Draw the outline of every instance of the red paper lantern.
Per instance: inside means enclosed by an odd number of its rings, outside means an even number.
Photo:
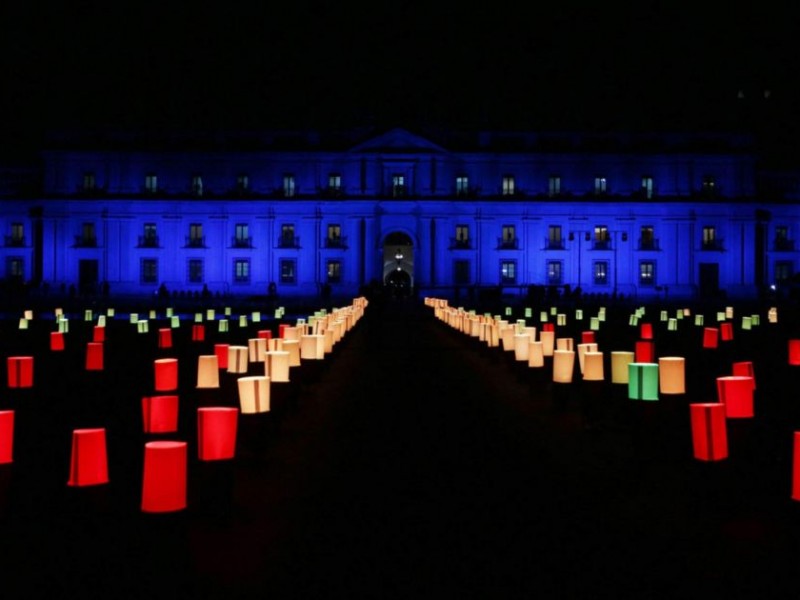
[[[542,324],[542,331],[553,332],[555,331],[555,327],[553,323],[552,323],[547,322]]]
[[[205,340],[205,326],[201,324],[194,324],[192,327],[192,341],[201,342]]]
[[[640,324],[640,338],[643,340],[652,340],[653,336],[653,329],[651,323],[644,322]]]
[[[28,388],[33,387],[33,371],[34,361],[33,357],[25,356],[19,356],[15,357],[8,357],[7,362],[8,388]]]
[[[142,406],[144,429],[144,433],[171,433],[177,431],[178,421],[178,395],[161,395],[161,396],[142,397]]]
[[[0,464],[7,464],[13,462],[13,446],[14,424],[14,410],[4,410],[0,412]]]
[[[65,347],[64,334],[61,332],[51,332],[50,337],[50,351],[64,351]]]
[[[257,333],[258,338],[269,339],[267,340],[272,339],[272,334],[271,330],[259,330]]]
[[[89,342],[87,344],[85,366],[86,370],[91,371],[102,371],[104,368],[104,352],[103,343],[95,342]]]
[[[93,329],[93,342],[97,342],[99,343],[105,341],[105,327],[100,326],[96,325]]]
[[[198,445],[199,459],[204,461],[232,459],[235,453],[238,413],[238,409],[230,407],[207,407],[198,409]]]
[[[218,367],[221,369],[228,369],[228,352],[229,344],[215,344],[214,351],[217,356],[218,360]]]
[[[654,342],[647,340],[640,340],[635,342],[635,358],[634,362],[639,363],[656,363],[655,354],[655,349]]]
[[[753,399],[753,381],[751,377],[737,376],[717,377],[718,401],[725,404],[726,414],[728,418],[750,418],[754,416]]]
[[[178,359],[172,358],[158,359],[154,360],[155,374],[155,391],[175,391],[178,387]]]
[[[703,341],[702,346],[703,348],[714,349],[718,347],[719,331],[717,328],[713,328],[705,327],[703,334]]]
[[[797,366],[800,365],[800,339],[789,339],[788,342],[788,349],[789,357],[788,359],[789,365]]]
[[[718,403],[695,403],[690,405],[690,410],[693,446],[694,457],[699,460],[710,461],[717,461],[728,458],[726,410],[725,405]]]
[[[793,459],[792,486],[792,499],[800,502],[800,432],[794,432]]]
[[[283,338],[285,337],[285,330],[291,325],[287,324],[279,324],[279,333],[278,337],[282,339]]]
[[[732,323],[728,322],[722,322],[720,325],[720,332],[722,341],[729,341],[733,340],[733,327]]]
[[[172,348],[172,330],[168,328],[162,328],[158,330],[158,347],[166,349]]]
[[[151,513],[171,512],[185,509],[187,505],[186,495],[187,467],[187,442],[171,441],[146,442],[144,462],[141,511]]]
[[[595,336],[595,331],[583,331],[581,334],[581,344],[592,343],[596,343]]]
[[[108,476],[105,428],[95,428],[93,429],[77,429],[73,431],[70,476],[67,485],[79,487],[104,484],[109,482]]]
[[[751,377],[753,380],[753,389],[756,389],[756,384],[754,374],[753,363],[750,361],[743,361],[739,362],[734,362],[732,366],[732,375],[737,376],[742,376]]]

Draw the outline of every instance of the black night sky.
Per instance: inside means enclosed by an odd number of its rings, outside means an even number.
[[[3,75],[0,121],[6,149],[51,128],[120,127],[199,129],[239,128],[440,127],[458,128],[595,130],[711,129],[736,127],[753,119],[794,120],[794,108],[800,98],[798,24],[787,6],[770,9],[763,3],[745,8],[693,2],[600,2],[518,3],[483,3],[452,8],[417,1],[361,5],[312,0],[282,3],[138,3],[80,0],[47,4],[33,2],[0,8],[0,71]]]

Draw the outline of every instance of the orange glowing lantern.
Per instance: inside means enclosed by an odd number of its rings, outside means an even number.
[[[13,462],[13,448],[14,426],[14,410],[2,410],[0,413],[0,464],[8,464]]]
[[[85,367],[87,371],[100,371],[104,370],[104,348],[103,343],[95,342],[89,342],[87,345],[85,363]]]
[[[248,348],[245,346],[228,346],[228,362],[227,372],[239,374],[247,373],[248,367]]]
[[[155,391],[174,391],[178,389],[178,359],[172,358],[167,358],[163,359],[157,359],[154,361],[155,381]]]
[[[242,377],[238,379],[238,389],[240,406],[242,414],[252,414],[268,412],[270,409],[270,382],[269,377],[263,376],[254,376],[250,377]]]
[[[311,334],[309,335],[302,335],[300,341],[300,347],[301,359],[306,360],[320,360],[324,359],[324,336]]]
[[[299,340],[292,340],[284,339],[282,342],[282,350],[289,352],[289,367],[301,366],[300,345]]]
[[[542,343],[543,356],[553,356],[554,352],[555,332],[551,330],[549,331],[544,328],[540,334],[540,339]]]
[[[198,362],[197,389],[215,389],[220,387],[219,380],[219,374],[218,359],[215,353],[212,355],[202,355],[198,356]]]
[[[258,337],[256,338],[252,338],[248,340],[248,356],[249,362],[259,362],[263,359],[263,355],[267,350],[267,338],[262,338]]]
[[[726,411],[727,418],[750,418],[754,416],[753,397],[753,381],[751,377],[737,376],[716,377],[717,382],[718,400],[725,405]]]
[[[572,382],[573,376],[575,356],[575,351],[555,350],[553,354],[554,358],[553,365],[553,381],[556,383],[568,383]]]
[[[104,484],[109,482],[108,476],[105,428],[95,428],[93,429],[77,429],[73,431],[70,476],[67,485],[79,487]]]
[[[231,407],[207,407],[198,409],[198,446],[199,460],[204,461],[233,459],[235,452],[238,415],[238,409]]]
[[[285,351],[267,351],[265,355],[264,363],[265,367],[265,375],[269,377],[271,382],[282,383],[289,382],[290,371],[289,364],[289,352]]]
[[[603,352],[593,351],[586,350],[583,355],[584,366],[583,369],[583,379],[586,381],[604,381],[604,373]],[[589,345],[596,346],[596,344],[586,344]]]
[[[7,357],[7,366],[8,388],[29,388],[33,387],[33,376],[34,358],[30,356]]]
[[[534,368],[539,368],[544,366],[544,362],[543,345],[541,341],[530,341],[528,366]]]
[[[142,397],[143,428],[145,433],[171,433],[177,431],[178,423],[178,415],[179,399],[177,395],[160,395],[160,396]]]
[[[186,496],[187,466],[187,442],[171,441],[156,441],[146,443],[145,448],[141,511],[149,513],[172,512],[185,509],[187,505]]]
[[[692,403],[690,409],[693,449],[694,458],[705,461],[716,461],[728,458],[726,410],[724,405],[720,403]]]
[[[611,354],[612,383],[617,384],[629,384],[629,369],[628,365],[634,361],[636,355],[632,352],[626,351],[613,351]]]
[[[64,351],[65,347],[64,334],[61,332],[50,332],[50,351]]]
[[[685,394],[685,359],[682,357],[662,357],[658,359],[659,370],[659,389],[660,393],[668,395],[673,394]]]
[[[279,324],[279,333],[278,337],[280,338],[284,338],[285,336],[285,330],[291,325],[287,324]]]

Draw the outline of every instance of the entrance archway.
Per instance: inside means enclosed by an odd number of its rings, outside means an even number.
[[[384,238],[383,249],[383,284],[396,295],[409,295],[414,285],[414,266],[413,241],[410,236],[402,232],[397,231],[389,234]]]

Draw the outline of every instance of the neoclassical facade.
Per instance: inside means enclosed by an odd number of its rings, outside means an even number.
[[[200,142],[186,137],[161,138],[157,143],[119,134],[102,139],[57,139],[42,156],[39,191],[19,194],[12,182],[4,181],[0,222],[5,234],[1,252],[6,278],[70,286],[89,292],[107,283],[115,293],[146,294],[164,284],[168,289],[262,295],[271,287],[284,296],[312,296],[324,289],[347,296],[374,282],[440,295],[488,287],[522,295],[532,285],[638,298],[712,296],[722,290],[733,297],[752,297],[765,287],[789,281],[797,269],[798,205],[784,196],[765,201],[759,197],[757,162],[749,137],[733,135],[592,135],[501,132],[444,136],[437,142],[400,128],[369,137],[292,134],[228,135]]]

